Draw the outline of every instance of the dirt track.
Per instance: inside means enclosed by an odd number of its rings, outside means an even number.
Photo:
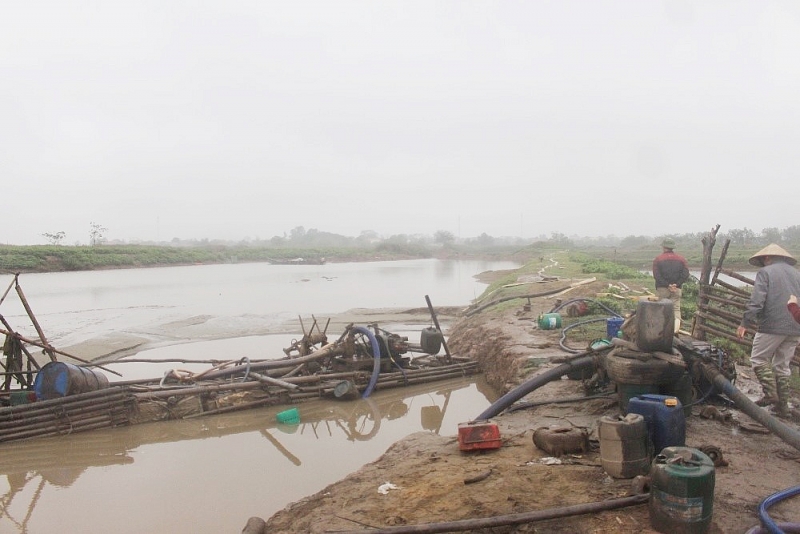
[[[605,500],[627,495],[632,481],[608,477],[600,465],[596,428],[601,415],[620,413],[614,396],[571,404],[549,405],[504,414],[494,419],[500,429],[504,445],[496,451],[460,452],[456,437],[418,432],[395,444],[381,458],[322,491],[280,511],[268,520],[268,532],[337,532],[495,516]],[[700,418],[698,406],[687,422],[687,446],[718,446],[730,465],[717,468],[711,533],[740,533],[758,523],[757,506],[764,497],[797,484],[800,479],[800,453],[771,434],[760,433],[748,417],[724,404],[716,405],[726,420]],[[566,356],[558,346],[558,332],[538,330],[533,312],[522,312],[522,303],[501,313],[490,311],[460,321],[449,331],[451,352],[479,359],[488,379],[504,392],[535,373],[555,365],[549,360]],[[542,522],[474,531],[478,532],[635,533],[652,532],[646,504],[623,509]],[[534,446],[531,435],[536,428],[555,425],[580,427],[589,430],[592,447],[586,454],[562,457],[559,465],[548,465],[543,460],[548,455]],[[569,397],[584,394],[580,381],[563,380],[551,383],[526,397],[526,401]],[[800,516],[800,500],[793,499],[774,506],[769,512],[775,521],[797,521]],[[738,369],[737,386],[753,398],[759,394],[746,369]],[[568,296],[593,296],[602,287],[585,285]],[[387,481],[397,487],[382,494],[377,491]],[[548,308],[551,301],[534,302],[533,310]],[[487,475],[481,481],[467,484],[464,480]]]

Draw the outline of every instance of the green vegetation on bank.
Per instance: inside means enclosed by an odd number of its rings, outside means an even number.
[[[608,315],[608,311],[603,311],[603,306],[623,315],[636,309],[636,295],[645,295],[654,292],[654,281],[652,277],[630,267],[605,260],[593,258],[590,254],[564,251],[552,251],[548,254],[533,258],[520,268],[492,282],[478,300],[482,302],[498,299],[535,294],[543,290],[536,283],[519,283],[527,278],[535,282],[537,276],[556,276],[575,280],[593,278],[609,283],[607,294],[593,297],[589,312]],[[512,308],[521,306],[521,299],[507,301],[497,305],[498,309]],[[548,312],[550,308],[534,311],[544,313]],[[601,334],[599,326],[596,330]],[[564,299],[570,299],[568,294]]]
[[[608,288],[586,300],[588,308],[583,316],[570,317],[567,308],[560,310],[563,326],[570,329],[564,341],[571,347],[580,349],[587,346],[589,342],[605,336],[605,321],[610,315],[609,310],[623,317],[635,311],[640,297],[655,294],[654,279],[650,275],[625,265],[594,257],[589,252],[567,251],[557,251],[533,258],[519,269],[509,272],[489,285],[478,301],[479,305],[494,301],[502,301],[491,308],[495,310],[520,309],[525,303],[525,296],[542,292],[543,288],[534,282],[537,276],[557,276],[575,280],[593,278],[606,283]],[[696,279],[692,278],[682,287],[681,314],[685,326],[690,325],[697,309],[699,286]],[[747,363],[748,351],[742,346],[723,339],[708,339],[714,344],[727,351],[739,362]],[[559,302],[554,298],[541,309],[531,310],[538,314],[549,313]],[[570,294],[565,294],[561,302],[566,303],[571,299]],[[532,283],[519,283],[528,278]]]
[[[421,248],[393,246],[389,244],[366,248],[341,249],[277,248],[234,246],[181,247],[133,245],[121,246],[111,245],[89,246],[0,246],[0,269],[9,272],[43,272],[72,271],[180,265],[263,262],[282,263],[301,260],[312,263],[319,263],[327,260],[348,261],[394,259],[401,257],[423,258],[431,256],[431,251]]]
[[[13,272],[84,270],[165,265],[252,262],[284,262],[298,258],[317,263],[324,258],[331,262],[384,260],[406,258],[466,258],[509,259],[524,263],[537,258],[543,258],[557,251],[570,251],[583,269],[606,273],[611,280],[630,277],[623,267],[638,271],[649,270],[654,257],[661,252],[660,244],[665,236],[591,237],[567,236],[560,233],[528,239],[517,237],[495,237],[484,234],[470,238],[457,237],[449,231],[439,230],[431,236],[399,234],[384,238],[372,231],[364,231],[356,238],[298,226],[282,236],[275,236],[269,239],[237,242],[172,239],[169,243],[141,242],[133,244],[107,240],[108,229],[96,223],[90,223],[90,245],[62,246],[66,239],[65,232],[51,232],[42,234],[50,246],[0,246],[0,269]],[[791,252],[800,252],[800,225],[781,229],[767,228],[757,233],[746,228],[723,231],[717,234],[715,251],[720,252],[725,242],[730,242],[724,265],[742,271],[748,267],[747,260],[755,252],[769,243],[777,243]],[[677,245],[676,250],[685,257],[693,268],[700,268],[703,251],[703,239],[708,237],[709,231],[671,235]]]

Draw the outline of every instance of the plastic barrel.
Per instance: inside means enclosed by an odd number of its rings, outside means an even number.
[[[648,434],[646,422],[641,414],[629,414],[627,416],[621,417],[602,416],[598,424],[598,432],[600,443],[600,450],[601,464],[606,473],[614,478],[632,478],[638,475],[646,475],[650,469],[650,452],[648,446]]]
[[[662,449],[672,446],[685,446],[685,419],[683,409],[677,397],[653,394],[645,394],[631,398],[628,407],[628,413],[637,413],[643,416],[647,424],[648,432],[653,444],[654,451],[657,455]]]
[[[608,336],[605,338],[610,340],[614,338],[620,337],[620,330],[625,318],[620,317],[611,317],[606,319],[606,335]]]
[[[434,355],[438,354],[441,348],[443,336],[439,330],[434,327],[427,327],[421,331],[420,340],[420,344],[422,351],[428,354]]]
[[[640,300],[637,305],[636,318],[636,345],[641,352],[650,352],[661,351],[669,353],[672,351],[674,332],[674,314],[673,301],[666,299],[656,301]]]
[[[34,389],[37,399],[42,400],[54,399],[76,394],[99,390],[109,387],[108,378],[101,372],[63,362],[49,362],[41,368],[34,381]]]
[[[562,319],[560,314],[556,313],[546,313],[540,315],[538,319],[538,325],[540,329],[545,330],[550,330],[554,329],[561,328],[562,323]]]
[[[667,447],[654,458],[650,471],[650,487],[649,514],[651,526],[659,532],[671,534],[706,534],[709,530],[712,518],[715,475],[713,461],[700,450],[686,447]]]

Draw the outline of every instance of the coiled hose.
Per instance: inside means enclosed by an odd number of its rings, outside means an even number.
[[[574,354],[581,352],[580,350],[571,348],[566,345],[566,336],[568,331],[573,328],[586,324],[602,321],[606,322],[606,318],[594,318],[574,323],[562,329],[561,334],[559,341],[559,346],[565,351]]]
[[[797,530],[786,531],[772,520],[767,511],[772,505],[786,498],[791,497],[800,493],[800,486],[795,486],[768,496],[760,504],[758,510],[759,518],[762,524],[770,534],[784,534],[784,532],[796,532]],[[796,527],[796,524],[790,524]]]
[[[606,318],[595,318],[577,322],[562,329],[559,341],[559,345],[564,351],[575,354],[576,354],[582,351],[570,348],[566,344],[566,335],[569,330],[578,326],[595,322],[606,321]],[[552,308],[549,313],[553,313],[571,304],[578,302],[590,302],[599,306],[615,317],[622,317],[619,313],[602,303],[590,298],[576,298],[564,302]]]
[[[381,359],[380,348],[377,339],[370,329],[365,327],[357,326],[350,329],[354,332],[364,334],[368,339],[372,348],[374,361],[372,376],[371,376],[369,384],[362,394],[362,398],[365,399],[369,397],[373,390],[377,382],[380,373]]]

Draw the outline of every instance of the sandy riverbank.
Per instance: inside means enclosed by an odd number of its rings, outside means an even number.
[[[456,437],[417,432],[393,445],[381,458],[318,493],[292,504],[267,520],[267,533],[352,531],[487,517],[604,500],[629,494],[631,480],[609,478],[601,468],[598,451],[597,421],[602,415],[619,413],[615,397],[562,405],[549,405],[502,415],[496,418],[504,443],[499,450],[467,453],[459,451]],[[729,466],[717,468],[711,533],[740,533],[758,522],[757,507],[761,499],[773,493],[795,485],[800,477],[799,453],[773,435],[757,431],[747,416],[723,404],[717,407],[726,417],[725,421],[701,418],[697,408],[687,422],[687,445],[694,447],[713,445],[721,450]],[[504,391],[552,365],[566,354],[558,347],[558,332],[538,330],[534,313],[524,311],[521,306],[460,319],[449,330],[451,351],[480,360],[489,381]],[[628,508],[532,524],[496,528],[490,532],[637,533],[652,532],[646,504]],[[532,431],[543,426],[579,427],[589,432],[592,448],[584,454],[565,456],[557,465],[549,465],[544,452],[533,446]],[[526,397],[526,401],[572,397],[583,393],[582,383],[565,379],[545,386]],[[800,503],[788,501],[770,510],[777,521],[796,521],[800,514]],[[740,369],[738,387],[754,397],[758,393],[746,369]],[[593,295],[604,287],[592,283],[575,290],[569,297]],[[383,495],[377,490],[388,481],[396,487]],[[543,297],[532,309],[547,307],[550,301]],[[483,477],[478,483],[465,483],[475,477]]]

